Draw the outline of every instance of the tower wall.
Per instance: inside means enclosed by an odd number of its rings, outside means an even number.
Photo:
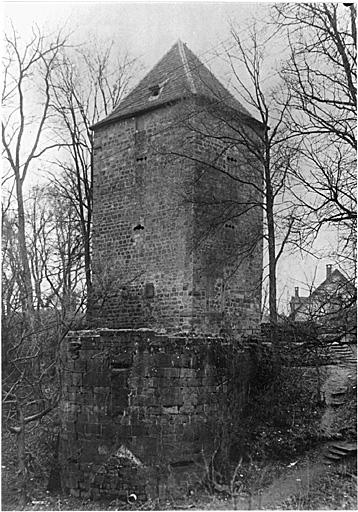
[[[94,148],[94,222],[93,251],[95,290],[90,316],[93,325],[120,328],[154,327],[159,328],[188,328],[192,307],[192,256],[188,248],[193,233],[193,208],[183,200],[182,193],[187,186],[192,173],[192,165],[168,154],[183,137],[183,128],[176,124],[180,105],[158,109],[146,114],[114,123],[96,130]]]
[[[95,133],[94,160],[94,222],[93,253],[95,280],[95,294],[90,314],[94,327],[131,328],[148,327],[166,331],[191,330],[209,333],[238,333],[258,325],[260,317],[262,262],[262,198],[257,196],[257,188],[261,187],[261,172],[258,163],[253,164],[244,145],[227,143],[238,135],[226,122],[208,112],[207,105],[187,100],[99,128]],[[256,187],[246,185],[250,180]]]
[[[260,323],[263,242],[262,237],[263,222],[262,215],[262,173],[261,164],[241,141],[244,131],[253,143],[259,146],[259,142],[255,133],[249,126],[244,127],[239,120],[232,120],[220,111],[211,113],[209,108],[199,104],[194,129],[198,134],[196,157],[197,161],[194,184],[194,291],[193,310],[194,324],[209,332],[226,332],[237,336],[249,328],[254,328]]]

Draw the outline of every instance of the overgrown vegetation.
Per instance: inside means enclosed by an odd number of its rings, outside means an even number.
[[[278,354],[269,345],[264,349],[258,345],[256,349],[251,349],[256,355],[254,363],[255,373],[252,377],[248,392],[244,395],[239,363],[242,353],[239,349],[237,356],[239,362],[231,361],[231,373],[228,371],[227,384],[228,393],[226,407],[224,407],[222,419],[218,428],[212,463],[220,476],[228,479],[230,470],[226,461],[231,460],[234,465],[241,461],[257,462],[261,465],[262,461],[280,461],[284,462],[300,455],[317,444],[322,439],[319,426],[324,409],[321,390],[323,379],[320,365],[312,366],[299,366],[298,360],[303,361],[307,358],[306,349],[302,349],[298,358],[293,346],[283,346]]]
[[[356,381],[350,383],[345,394],[345,403],[336,412],[334,420],[332,425],[332,429],[336,436],[341,436],[348,440],[356,441],[357,437],[357,388]]]
[[[356,384],[353,376],[344,397],[344,403],[333,412],[334,421],[332,427],[333,434],[327,434],[320,424],[326,408],[322,386],[327,378],[327,352],[315,330],[306,324],[300,330],[296,325],[295,336],[301,342],[295,346],[292,342],[279,344],[280,350],[276,354],[271,344],[257,345],[253,350],[256,355],[256,373],[251,383],[246,405],[242,409],[242,382],[238,363],[232,360],[232,372],[228,377],[228,400],[217,433],[211,458],[205,460],[207,490],[221,496],[227,496],[234,502],[241,495],[251,496],[269,485],[277,478],[285,475],[288,468],[293,467],[311,453],[317,458],[326,442],[331,438],[356,440]],[[348,509],[354,496],[354,487],[348,472],[334,473],[323,479],[325,488],[331,488],[327,498],[322,504],[336,504],[345,495]],[[305,507],[314,493],[309,490],[302,496],[293,496],[291,504],[293,508],[303,499]],[[351,465],[350,475],[357,473]],[[341,491],[333,491],[336,485]],[[312,503],[318,504],[318,496]],[[242,357],[239,350],[237,356]]]
[[[275,372],[269,360],[260,366],[256,379],[253,384],[249,401],[246,407],[247,418],[244,422],[244,428],[247,433],[247,439],[245,439],[245,450],[254,457],[266,459],[272,459],[291,460],[316,444],[319,439],[319,424],[322,413],[322,404],[316,394],[316,387],[315,376],[309,375],[311,369],[286,366],[282,366]]]
[[[27,488],[30,499],[35,499],[39,496],[45,496],[51,472],[54,466],[54,460],[56,456],[57,446],[57,438],[59,427],[59,422],[57,412],[53,411],[42,418],[42,420],[29,426],[26,437],[25,448],[25,455]],[[2,502],[3,508],[17,509],[21,503],[21,493],[23,491],[19,482],[17,470],[17,448],[16,438],[5,428],[2,435]]]
[[[339,510],[357,510],[357,491],[356,468],[356,459],[352,459],[350,462],[333,469],[321,477],[308,488],[295,494],[282,503],[282,508],[288,510],[316,510],[320,509]]]

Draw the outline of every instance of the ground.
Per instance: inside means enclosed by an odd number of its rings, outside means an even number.
[[[356,492],[355,462],[353,458],[344,464],[326,465],[323,459],[323,446],[307,453],[298,459],[287,464],[279,463],[253,466],[251,462],[249,469],[244,463],[240,472],[249,484],[249,488],[244,486],[238,496],[209,493],[205,487],[199,485],[181,499],[165,499],[130,505],[118,501],[97,502],[85,501],[75,498],[58,494],[50,494],[45,488],[43,479],[33,479],[29,491],[31,498],[25,510],[132,510],[202,509],[230,510],[267,509],[344,509],[353,510],[357,509]],[[3,460],[3,510],[16,510],[16,497],[17,491],[15,483],[14,464],[10,461]]]

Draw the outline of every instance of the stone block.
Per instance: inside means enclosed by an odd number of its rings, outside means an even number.
[[[114,406],[123,410],[127,408],[128,406],[128,401],[129,391],[126,387],[121,389],[117,389],[113,390],[111,396],[112,408],[112,410]]]
[[[162,409],[163,414],[178,414],[179,412],[179,408],[176,404],[176,406],[163,406]]]
[[[100,424],[92,423],[86,423],[85,426],[85,433],[90,435],[91,436],[101,436],[102,432],[102,427]]]

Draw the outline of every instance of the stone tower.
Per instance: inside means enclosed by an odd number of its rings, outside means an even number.
[[[94,327],[131,328],[151,327],[161,331],[193,330],[205,333],[241,332],[258,324],[260,311],[262,260],[262,210],[260,206],[261,171],[259,163],[248,153],[242,137],[249,137],[257,142],[260,125],[180,40],[169,51],[107,118],[94,125],[94,229],[93,240],[94,292],[88,318]]]

